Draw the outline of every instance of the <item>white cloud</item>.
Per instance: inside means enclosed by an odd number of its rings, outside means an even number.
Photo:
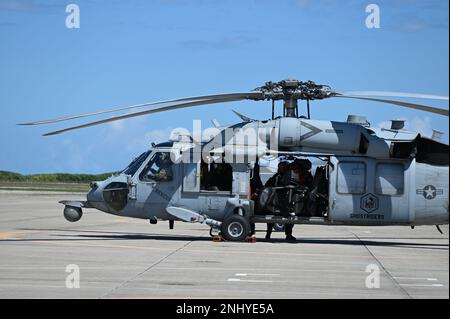
[[[420,133],[423,135],[430,137],[432,136],[433,126],[432,127],[432,122],[430,117],[414,117],[413,119],[406,122],[406,129],[412,131]]]
[[[140,134],[129,139],[129,142],[126,147],[127,152],[134,153],[142,152],[150,147],[152,142],[157,143],[163,142],[169,140],[173,128],[167,127],[168,128],[156,129],[148,131],[147,130],[144,134]]]
[[[153,130],[149,131],[145,133],[145,139],[148,141],[154,142],[156,143],[166,141],[170,138],[171,133],[173,129],[169,127],[168,128]]]
[[[125,123],[124,120],[118,120],[120,121],[116,121],[108,123],[108,125],[116,131],[123,131],[125,127]]]
[[[420,133],[421,135],[431,137],[433,132],[433,127],[431,118],[427,116],[425,117],[419,117],[417,116],[411,119],[405,118],[400,118],[397,120],[401,120],[405,121],[405,130],[409,131],[414,132]],[[391,126],[391,121],[383,121],[377,124],[378,129],[384,128],[390,128]]]

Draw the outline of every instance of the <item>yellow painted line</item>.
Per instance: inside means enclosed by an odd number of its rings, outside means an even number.
[[[9,232],[0,232],[0,238],[3,239],[7,239],[9,235]]]
[[[15,237],[10,237],[14,234],[20,233],[18,232],[13,232],[9,231],[11,232],[0,232],[0,239],[19,239]]]

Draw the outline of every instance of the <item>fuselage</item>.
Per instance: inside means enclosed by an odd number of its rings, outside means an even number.
[[[223,172],[223,178],[231,180],[229,187],[210,189],[205,181],[209,165],[202,156],[194,156],[207,146],[211,158],[217,158],[219,152],[224,159],[229,152],[245,152],[254,154],[256,159],[267,154],[274,137],[277,144],[277,155],[287,154],[300,157],[319,156],[325,161],[328,187],[328,202],[327,213],[320,217],[295,219],[294,223],[309,223],[335,225],[434,225],[447,224],[449,219],[449,192],[448,188],[449,166],[441,159],[436,163],[423,154],[409,155],[409,148],[414,149],[413,140],[389,139],[380,138],[363,126],[337,122],[282,118],[274,121],[243,123],[237,126],[241,132],[246,128],[258,128],[255,143],[247,143],[246,148],[234,148],[229,145],[240,145],[234,138],[231,144],[221,130],[222,140],[214,139],[191,145],[181,142],[170,142],[157,145],[137,158],[125,171],[104,181],[95,183],[87,196],[87,206],[116,215],[153,220],[173,220],[177,218],[167,212],[166,207],[182,207],[205,215],[220,222],[238,210],[251,219],[255,213],[251,193],[250,180],[253,176],[254,162],[244,155],[244,162],[229,162],[230,171]],[[155,178],[163,156],[172,158],[170,165],[164,164],[165,179]]]

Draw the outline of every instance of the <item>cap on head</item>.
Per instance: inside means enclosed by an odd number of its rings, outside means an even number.
[[[286,162],[279,162],[278,165],[278,171],[281,172],[286,171],[288,167],[288,163]]]
[[[294,162],[297,168],[308,171],[311,170],[312,166],[312,164],[310,160],[306,159],[296,159]]]

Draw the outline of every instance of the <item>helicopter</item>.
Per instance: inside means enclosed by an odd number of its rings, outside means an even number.
[[[390,128],[372,128],[364,116],[350,115],[346,122],[315,120],[310,117],[310,101],[334,98],[362,100],[404,107],[449,117],[449,110],[400,100],[409,98],[448,101],[448,97],[423,94],[373,91],[334,91],[330,86],[292,79],[277,82],[268,82],[252,91],[188,97],[133,105],[84,114],[23,123],[19,125],[42,125],[116,112],[125,111],[163,104],[171,105],[141,110],[66,128],[44,134],[49,136],[109,122],[184,108],[247,100],[272,102],[272,117],[268,120],[252,119],[236,112],[242,122],[224,126],[213,120],[214,128],[209,134],[184,132],[175,133],[169,141],[152,145],[149,149],[137,157],[122,171],[103,181],[92,181],[86,200],[64,200],[59,202],[64,205],[63,215],[69,222],[76,222],[83,216],[83,209],[93,208],[110,214],[148,220],[152,224],[169,220],[169,228],[173,230],[175,221],[204,224],[210,228],[210,235],[230,241],[242,241],[250,237],[254,223],[374,226],[403,225],[413,227],[423,225],[442,225],[449,222],[449,145],[439,141],[439,131],[432,138],[404,130],[405,121],[393,120]],[[312,186],[299,185],[293,177],[281,186],[265,186],[261,181],[256,188],[253,182],[259,179],[261,164],[264,160],[275,160],[289,165],[296,163],[311,164],[310,158],[317,163],[314,173],[310,164],[306,169],[313,180]],[[275,116],[275,101],[283,102],[283,116]],[[299,100],[306,101],[307,113],[303,116],[299,112]]]

